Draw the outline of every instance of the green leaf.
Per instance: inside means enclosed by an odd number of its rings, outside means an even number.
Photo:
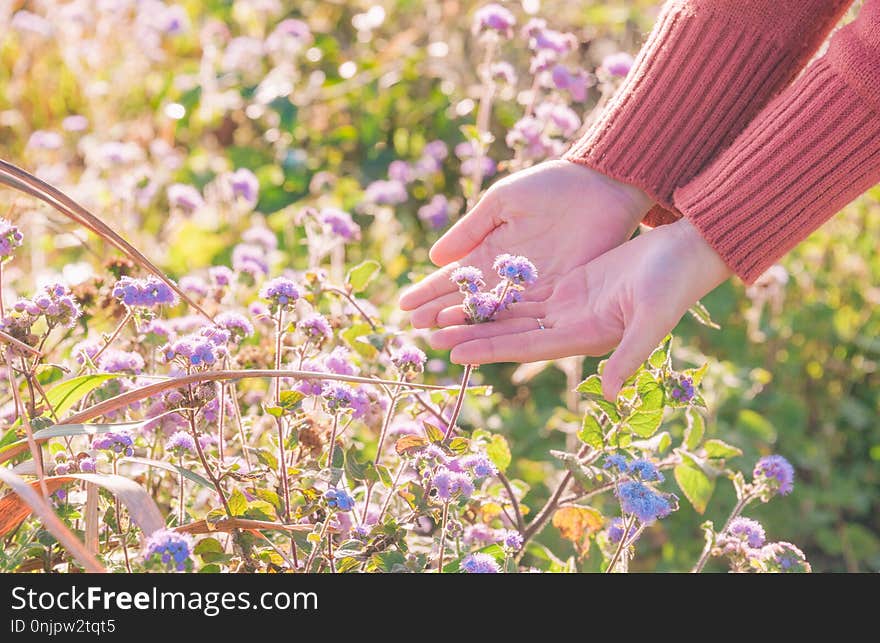
[[[630,415],[626,422],[635,434],[641,437],[646,438],[651,437],[659,428],[663,420],[664,408],[654,410],[637,410]]]
[[[209,538],[204,538],[198,542],[192,552],[199,555],[214,553],[212,554],[220,554],[224,553],[224,549],[221,543],[215,538],[207,537]]]
[[[451,440],[448,445],[451,451],[457,455],[461,455],[465,453],[469,450],[470,446],[470,442],[467,438],[461,437],[456,437]]]
[[[262,500],[271,504],[279,515],[283,511],[282,502],[279,495],[274,491],[266,489],[256,488],[254,491],[255,495]]]
[[[597,374],[593,374],[584,380],[576,387],[576,391],[582,394],[589,399],[603,399],[602,392],[601,379]]]
[[[671,342],[671,335],[667,335],[667,336],[658,348],[653,351],[648,360],[648,364],[655,369],[661,369],[669,366],[669,358],[670,354],[669,350]]]
[[[305,396],[301,391],[288,390],[290,391],[282,391],[279,397],[281,406],[284,410],[289,411],[301,401]]]
[[[374,554],[371,558],[371,563],[384,572],[391,573],[405,569],[406,559],[403,553],[394,549],[393,551],[387,551]]]
[[[632,447],[637,448],[650,453],[661,453],[668,449],[671,444],[671,437],[668,431],[664,431],[664,432],[656,434],[649,439],[641,440],[634,440],[631,444]]]
[[[740,456],[742,455],[742,450],[719,439],[709,439],[703,444],[706,452],[706,456],[711,459],[725,459]]]
[[[688,311],[697,322],[703,325],[716,330],[720,330],[722,327],[712,320],[711,316],[707,308],[698,300]]]
[[[581,429],[577,434],[579,439],[590,446],[596,449],[602,449],[604,442],[604,436],[601,425],[594,415],[588,410],[584,415]]]
[[[366,479],[369,465],[358,461],[355,454],[356,448],[351,446],[344,454],[344,471],[349,480],[353,480],[362,481]]]
[[[103,373],[78,376],[62,382],[51,388],[46,393],[47,400],[57,416],[62,416],[83,398],[109,380],[119,378],[119,374]]]
[[[704,436],[705,430],[705,423],[703,417],[697,410],[692,407],[688,407],[686,411],[687,427],[684,434],[683,443],[686,449],[690,451],[695,451],[700,444]]]
[[[365,337],[372,333],[372,327],[366,323],[355,323],[339,333],[340,335],[350,348],[369,360],[378,355],[378,351]]]
[[[350,269],[346,277],[346,281],[351,288],[352,292],[357,293],[362,292],[380,269],[381,265],[376,260],[367,260]]]
[[[701,469],[685,462],[675,466],[674,476],[678,485],[697,513],[703,514],[714,491],[715,485],[715,479],[711,478]]]
[[[133,456],[120,458],[119,463],[134,463],[146,466],[159,468],[182,475],[185,479],[189,480],[206,488],[213,490],[214,486],[209,480],[198,474],[183,467],[168,462]]]
[[[511,461],[512,457],[508,442],[503,435],[494,434],[486,448],[486,454],[499,471],[505,472]]]
[[[699,386],[708,370],[709,364],[705,362],[700,368],[696,369],[685,369],[683,372],[684,375],[691,378],[693,382],[695,387]]]
[[[251,449],[255,454],[258,460],[268,468],[274,471],[278,471],[278,462],[276,457],[273,452],[265,449]]]
[[[427,436],[430,442],[435,443],[442,442],[444,438],[444,433],[438,428],[430,424],[426,424],[425,427],[426,436]]]
[[[248,508],[248,502],[245,496],[239,489],[235,489],[229,497],[227,502],[228,502],[229,509],[233,516],[243,516],[246,512]]]
[[[636,380],[636,388],[641,401],[640,410],[651,411],[663,408],[665,396],[665,391],[662,385],[650,371],[642,370],[639,374]]]
[[[217,574],[223,572],[220,566],[213,563],[205,565],[200,569],[199,569],[198,573],[209,574]]]

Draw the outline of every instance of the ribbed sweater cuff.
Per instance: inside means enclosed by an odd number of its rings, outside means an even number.
[[[731,142],[775,92],[790,80],[804,54],[804,47],[783,47],[756,24],[738,20],[735,12],[716,12],[704,8],[698,11],[690,4],[671,3],[666,6],[627,79],[598,121],[565,155],[568,160],[586,165],[618,180],[639,187],[666,209],[673,208],[673,190],[696,175],[718,151]],[[674,217],[656,207],[649,218],[653,224]]]
[[[734,143],[695,179],[675,192],[675,205],[700,231],[738,276],[750,283],[837,211],[880,180],[880,116],[875,105],[843,78],[827,55],[815,63],[790,87],[767,106]]]

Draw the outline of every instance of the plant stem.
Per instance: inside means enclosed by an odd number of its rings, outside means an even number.
[[[285,439],[283,418],[279,416],[275,418],[277,430],[279,455],[279,477],[281,484],[285,522],[290,522],[290,508],[288,470],[284,443]],[[276,337],[274,361],[275,370],[281,370],[281,354],[283,339],[283,329],[284,313],[283,308],[279,308],[278,317],[276,321]],[[274,403],[275,407],[280,407],[280,378],[275,378],[274,383]]]
[[[132,317],[132,312],[129,310],[115,329],[112,334],[101,348],[91,359],[92,364],[97,364],[97,362],[100,357],[105,351],[116,339]]]
[[[227,499],[220,483],[209,464],[200,443],[196,426],[194,411],[188,411],[187,414],[196,449],[201,463],[208,477],[219,496],[225,512],[229,519],[233,519],[233,515],[229,507]]]
[[[468,383],[473,367],[471,364],[465,365],[458,397],[444,435],[444,442],[450,438],[453,432],[463,404],[464,398]]]
[[[500,470],[497,475],[498,478],[504,487],[510,499],[514,512],[517,530],[522,534],[526,528],[519,504],[511,484],[507,477]]]
[[[10,355],[10,350],[7,348],[4,353],[7,375],[16,410],[16,414],[20,419],[25,429],[28,446],[34,461],[42,495],[44,499],[48,500],[49,495],[47,486],[45,480],[45,474],[42,451],[35,439],[27,410],[24,406],[16,383],[13,374],[12,362]]]
[[[729,527],[732,521],[739,516],[744,509],[755,497],[750,494],[744,493],[742,498],[740,498],[728,517],[723,527],[718,533],[724,533]],[[712,542],[707,540],[699,559],[690,573],[701,573],[710,557],[712,546]]]
[[[178,525],[181,526],[184,524],[185,515],[184,506],[184,477],[182,473],[179,473],[179,490]],[[182,470],[183,466],[183,462],[182,451],[181,449],[178,458],[178,465]]]
[[[390,398],[389,408],[384,420],[380,433],[378,441],[376,454],[374,460],[374,464],[378,465],[380,459],[382,454],[382,447],[388,431],[400,393],[400,385],[394,388]]]
[[[475,154],[473,158],[474,168],[471,178],[472,184],[472,192],[468,199],[468,209],[473,208],[479,196],[484,176],[483,175],[484,146],[483,135],[489,131],[492,104],[495,90],[495,85],[491,73],[491,65],[497,44],[497,38],[490,38],[487,42],[481,71],[482,79],[482,92],[478,107],[476,123],[477,132],[480,139],[475,146]]]
[[[558,505],[562,495],[573,478],[573,472],[567,471],[554,492],[523,533],[524,544],[540,531]],[[583,445],[576,455],[580,458],[584,458],[590,448],[589,445]]]
[[[333,423],[329,447],[328,456],[327,467],[332,468],[333,459],[334,451],[335,447],[336,435],[338,428],[338,413],[334,413],[333,419]]]
[[[635,516],[628,518],[624,517],[623,534],[616,550],[610,561],[608,566],[605,571],[605,573],[612,573],[616,564],[629,540],[628,535],[630,530],[635,522]]]
[[[446,502],[443,509],[442,520],[441,534],[439,547],[438,568],[438,573],[441,574],[443,573],[444,554],[447,531],[447,527],[449,502]]]
[[[332,517],[332,513],[328,511],[321,529],[318,542],[315,543],[307,559],[304,570],[307,573],[309,573],[314,560],[318,553],[323,547],[323,541],[329,526],[330,521]]]
[[[384,515],[388,508],[393,497],[402,474],[406,467],[406,462],[402,460],[391,486],[388,494],[381,508],[377,518],[376,524],[380,524]]]
[[[124,556],[126,571],[130,574],[132,573],[127,546],[126,536],[123,532],[121,520],[120,502],[118,496],[114,496],[114,501],[115,515],[117,523],[117,529]],[[118,476],[118,465],[117,458],[113,457],[113,474]]]

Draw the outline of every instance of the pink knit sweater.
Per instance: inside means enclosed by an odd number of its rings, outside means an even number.
[[[658,202],[644,222],[655,226],[685,215],[741,278],[749,283],[846,204],[880,180],[880,0],[866,0],[856,20],[833,34],[828,50],[797,77],[846,10],[851,0],[670,0],[665,6],[623,87],[590,131],[568,151],[566,158],[643,189]]]

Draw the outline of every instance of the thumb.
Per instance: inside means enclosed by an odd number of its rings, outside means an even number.
[[[463,217],[438,240],[431,249],[429,255],[432,262],[439,266],[444,266],[465,256],[476,248],[491,231],[498,225],[500,206],[498,195],[499,190],[490,188],[482,197],[473,209]]]
[[[604,397],[609,401],[614,402],[623,384],[641,365],[666,336],[669,330],[657,323],[656,319],[647,319],[643,316],[634,318],[626,328],[617,349],[611,355],[605,365],[602,376],[602,388]]]

